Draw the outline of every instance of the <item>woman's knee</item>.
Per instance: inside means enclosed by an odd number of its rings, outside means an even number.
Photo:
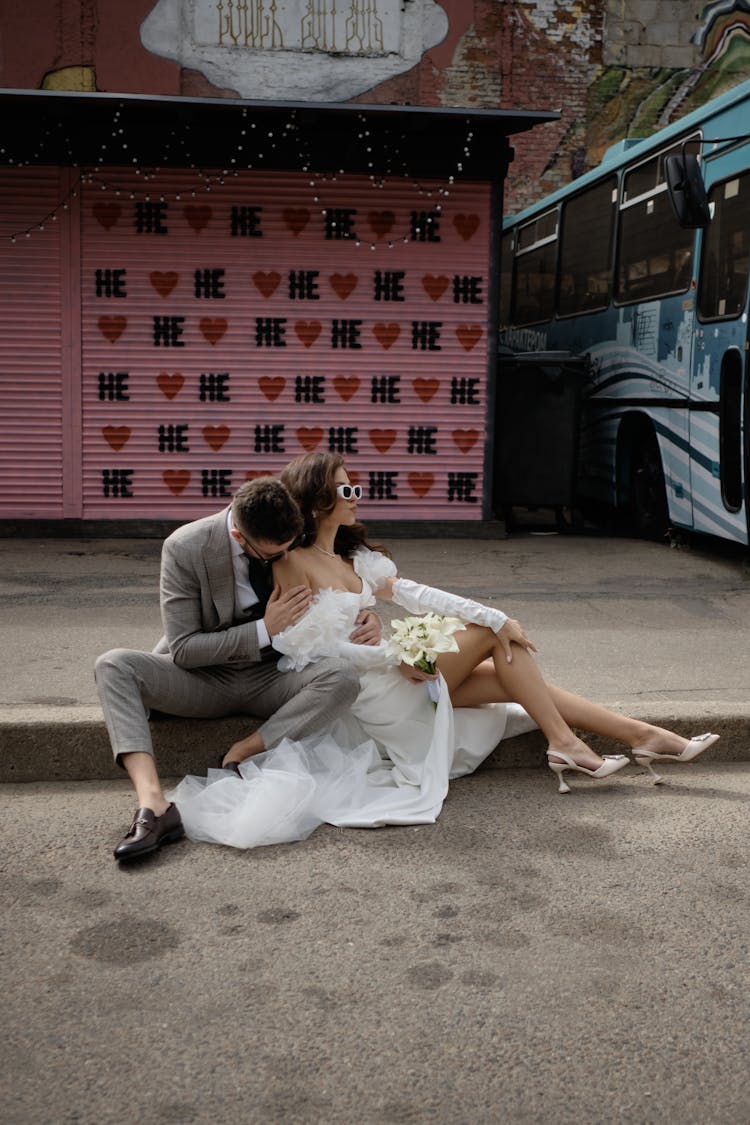
[[[488,627],[471,623],[466,625],[464,629],[454,634],[454,639],[458,642],[460,652],[466,652],[470,651],[485,659],[499,643],[497,635]]]

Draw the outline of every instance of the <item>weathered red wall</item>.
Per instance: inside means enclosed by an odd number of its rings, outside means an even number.
[[[93,69],[97,89],[106,92],[169,94],[180,94],[180,68],[176,64],[155,56],[143,48],[139,35],[140,24],[153,7],[153,0],[84,0],[23,0],[17,3],[4,3],[0,14],[3,48],[0,64],[0,85],[5,88],[42,88],[49,76],[69,67],[84,67]]]

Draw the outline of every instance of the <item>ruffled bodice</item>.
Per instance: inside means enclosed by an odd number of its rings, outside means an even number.
[[[396,568],[392,561],[381,553],[359,547],[352,560],[355,572],[361,581],[362,591],[355,592],[324,588],[316,594],[308,611],[301,620],[273,638],[273,647],[282,654],[278,668],[283,671],[300,670],[309,664],[327,657],[345,658],[352,666],[361,671],[391,662],[385,655],[385,642],[375,646],[355,645],[349,639],[361,610],[375,604],[374,591],[381,587],[386,579],[396,575]]]

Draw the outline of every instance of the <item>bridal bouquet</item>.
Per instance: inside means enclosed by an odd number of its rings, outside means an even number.
[[[387,643],[386,653],[429,674],[436,673],[436,659],[441,653],[459,651],[458,646],[453,634],[465,628],[464,624],[457,618],[444,617],[431,612],[422,617],[411,616],[392,622],[393,633]]]

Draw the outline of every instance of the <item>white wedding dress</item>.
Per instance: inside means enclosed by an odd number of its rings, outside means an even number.
[[[327,728],[296,742],[288,739],[240,764],[242,777],[224,770],[209,770],[206,778],[187,776],[169,796],[179,809],[187,835],[192,839],[244,848],[304,839],[321,823],[353,827],[433,823],[438,817],[451,780],[472,772],[504,738],[536,728],[536,724],[517,704],[489,704],[481,707],[453,709],[444,682],[435,704],[425,684],[409,684],[385,652],[385,641],[377,646],[355,645],[348,640],[360,610],[375,603],[373,592],[397,572],[393,563],[382,554],[360,548],[352,560],[362,584],[361,593],[327,589],[318,592],[305,618],[273,639],[282,670],[298,669],[325,656],[344,657],[360,670],[360,692],[348,716],[336,720]]]

